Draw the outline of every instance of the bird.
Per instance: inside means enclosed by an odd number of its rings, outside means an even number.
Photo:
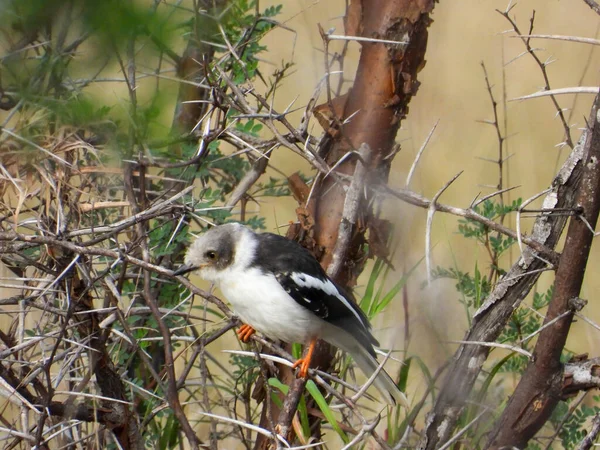
[[[248,342],[253,334],[257,331],[270,338],[290,343],[296,342],[308,345],[305,356],[294,363],[293,368],[300,368],[297,376],[307,378],[316,341],[322,339],[351,355],[358,366],[368,378],[379,369],[374,384],[388,404],[407,405],[407,399],[387,373],[379,367],[374,347],[380,345],[371,333],[371,326],[365,314],[346,291],[330,278],[310,252],[298,243],[273,233],[258,233],[240,223],[232,222],[212,227],[198,236],[188,248],[182,265],[175,271],[176,275],[194,272],[220,289],[225,299],[231,304],[234,313],[243,323],[236,333],[242,342]]]

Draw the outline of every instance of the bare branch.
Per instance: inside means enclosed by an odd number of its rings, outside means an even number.
[[[546,68],[547,64],[542,62],[535,53],[535,49],[530,46],[530,38],[521,38],[522,41],[526,48],[526,53],[530,54],[538,66],[545,82],[544,90],[550,92],[551,88]],[[573,149],[573,144],[569,126],[564,115],[563,110],[559,105],[553,94],[551,97],[552,101],[563,126],[565,136],[564,140],[569,147]],[[509,13],[511,8],[508,8],[504,11],[497,10],[512,26],[516,34],[522,36],[532,35],[535,19],[535,10],[531,15],[529,32],[526,34],[522,33],[515,21],[511,18]]]
[[[489,352],[487,347],[475,345],[461,345],[455,354],[435,405],[428,418],[423,436],[417,448],[423,450],[434,450],[450,439],[462,410]],[[536,251],[531,246],[525,249],[521,257],[498,283],[474,316],[471,328],[466,334],[464,341],[489,342],[495,341],[513,312],[535,283],[545,265],[536,255]],[[585,144],[591,138],[590,133],[584,132],[578,144],[571,153],[554,179],[551,190],[544,199],[544,208],[573,208],[575,204],[575,193],[579,185],[586,153]],[[541,214],[535,221],[531,239],[548,248],[555,248],[566,222],[566,217],[561,215]]]
[[[488,442],[492,448],[519,446],[525,445],[543,425],[554,409],[559,400],[562,387],[563,368],[559,360],[575,313],[586,304],[577,298],[580,292],[589,253],[594,236],[582,220],[571,220],[563,252],[555,279],[554,291],[545,320],[545,324],[553,321],[552,326],[546,327],[540,333],[534,352],[534,358],[526,370],[501,417],[496,424]],[[592,227],[595,227],[600,211],[600,192],[597,188],[600,184],[600,125],[597,114],[600,109],[600,96],[597,96],[592,109],[585,142],[586,156],[581,184],[577,192],[576,203],[583,208],[583,215]],[[521,414],[521,419],[515,428],[514,414]]]
[[[600,45],[600,40],[595,39],[576,36],[552,35],[532,34],[534,35],[522,35],[512,36],[510,37],[529,38],[535,38],[555,40],[560,40],[568,42],[572,42],[589,44],[594,45]]]
[[[338,237],[333,253],[331,263],[327,269],[328,276],[336,278],[345,263],[360,210],[364,205],[365,199],[364,193],[368,175],[368,168],[371,162],[372,152],[367,144],[362,144],[358,151],[358,160],[352,181],[346,193],[344,208],[341,221],[339,226]]]
[[[444,212],[478,222],[493,230],[515,239],[519,239],[519,234],[509,228],[483,216],[477,213],[472,209],[464,209],[452,206],[436,203],[435,210],[440,212]],[[379,192],[394,196],[408,203],[425,209],[429,209],[432,201],[412,191],[401,189],[394,189],[383,185],[376,188]],[[533,237],[525,236],[521,236],[521,241],[535,251],[546,258],[554,264],[558,262],[558,254]],[[548,210],[547,214],[551,215],[551,210]]]
[[[600,5],[594,0],[584,0],[584,1],[592,10],[598,14],[600,14]]]

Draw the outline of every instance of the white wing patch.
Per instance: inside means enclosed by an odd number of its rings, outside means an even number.
[[[340,293],[334,284],[328,279],[325,280],[313,277],[305,273],[294,272],[289,275],[292,281],[300,287],[305,288],[317,289],[322,291],[331,296],[335,297],[343,303],[346,308],[352,312],[359,322],[366,326],[363,319],[360,315],[344,296]]]

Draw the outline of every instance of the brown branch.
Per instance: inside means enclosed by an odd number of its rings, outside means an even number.
[[[433,409],[429,414],[423,436],[417,447],[422,450],[434,450],[440,447],[451,438],[462,411],[489,352],[489,348],[485,346],[462,344],[456,351],[442,388]],[[526,247],[519,259],[498,283],[474,316],[472,325],[466,334],[464,341],[493,342],[500,334],[514,311],[536,282],[542,271],[548,267],[531,247]],[[591,137],[590,133],[584,132],[580,141],[575,147],[552,182],[551,187],[543,202],[544,209],[573,209],[576,203],[575,198],[583,171],[584,161],[587,157],[586,144]],[[531,239],[550,249],[556,246],[567,220],[566,216],[543,213],[535,220]]]
[[[530,38],[524,37],[515,21],[510,16],[510,8],[504,11],[495,10],[500,14],[511,24],[516,34],[521,37],[522,42],[525,46],[527,51],[532,57],[538,66],[542,74],[544,81],[544,90],[547,91],[551,89],[550,83],[546,67],[546,64],[541,61],[530,44]],[[573,142],[571,136],[570,128],[568,124],[563,110],[558,103],[558,101],[554,95],[550,95],[551,99],[556,111],[557,116],[560,118],[564,132],[564,143],[573,149]],[[532,35],[535,19],[535,10],[534,10],[531,17],[528,35]]]
[[[93,309],[93,299],[90,293],[92,286],[88,286],[79,278],[79,274],[75,274],[73,278],[73,291],[77,312],[84,313],[78,327],[80,334],[89,340],[91,349],[90,356],[92,370],[79,382],[73,391],[80,392],[84,390],[94,374],[103,397],[119,400],[119,402],[102,400],[102,406],[109,409],[111,413],[106,415],[106,419],[112,421],[110,426],[118,440],[121,447],[128,450],[140,450],[144,448],[143,439],[139,427],[139,418],[131,405],[125,404],[128,400],[123,382],[110,357],[106,344],[108,336],[108,330],[101,330],[99,326],[100,321],[98,315]],[[72,395],[65,403],[66,410],[72,409],[76,396]]]
[[[284,403],[280,412],[275,430],[276,433],[284,437],[287,442],[291,442],[294,436],[292,427],[291,426],[293,417],[294,417],[306,384],[306,380],[301,378],[297,378],[292,381],[288,394],[285,399]]]
[[[180,424],[189,442],[190,446],[194,449],[198,449],[202,442],[195,433],[187,418],[179,399],[177,387],[177,381],[175,373],[175,368],[170,335],[170,331],[163,319],[159,310],[157,300],[151,292],[150,285],[150,276],[148,271],[145,271],[144,278],[144,291],[146,302],[150,308],[158,325],[163,340],[165,361],[165,367],[167,375],[167,385],[166,394],[169,405]]]
[[[496,424],[488,442],[491,448],[524,447],[527,443],[545,423],[561,398],[563,372],[564,368],[559,359],[564,347],[574,315],[569,314],[541,331],[535,347],[534,357],[523,375],[502,415]],[[582,179],[578,192],[576,203],[583,208],[582,220],[573,219],[570,223],[564,248],[555,278],[554,291],[545,319],[545,323],[570,311],[574,313],[584,306],[577,298],[580,292],[594,235],[587,226],[595,227],[600,211],[600,127],[596,113],[600,107],[600,96],[597,96],[591,112],[587,130],[586,149],[587,156]]]
[[[233,207],[246,195],[248,190],[252,187],[265,172],[267,168],[272,150],[268,150],[264,155],[257,158],[250,169],[239,182],[231,194],[225,205],[227,207]]]
[[[577,449],[578,450],[587,450],[593,447],[595,443],[600,432],[600,413],[596,414],[592,422],[592,427],[588,433],[581,442]]]
[[[331,263],[327,269],[327,274],[333,278],[337,278],[343,269],[350,248],[354,230],[356,229],[357,221],[366,199],[364,194],[366,185],[368,181],[368,167],[371,161],[372,152],[368,145],[362,144],[358,151],[359,162],[356,167],[352,181],[346,193],[341,221],[339,225],[338,236],[335,247],[332,253]]]
[[[417,75],[423,65],[430,21],[429,14],[434,8],[434,0],[365,0],[353,3],[353,11],[358,11],[360,35],[373,41],[361,41],[361,56],[353,86],[349,93],[341,119],[332,124],[318,151],[307,150],[303,153],[322,173],[325,167],[336,168],[315,184],[310,204],[302,204],[298,211],[300,222],[309,226],[301,231],[301,240],[308,249],[323,249],[321,263],[324,268],[329,267],[335,254],[347,256],[334,269],[336,282],[350,287],[366,261],[364,251],[365,235],[371,214],[369,200],[360,199],[364,206],[344,227],[340,247],[336,247],[344,216],[346,194],[344,184],[339,182],[340,175],[356,176],[357,160],[346,157],[364,144],[372,151],[370,162],[364,166],[369,177],[386,181],[393,154],[394,142],[401,120],[408,111],[408,105],[418,86]],[[291,430],[292,413],[302,390],[298,388],[290,391],[285,400],[278,424],[281,430]],[[314,364],[325,370],[330,366],[332,358],[330,346],[320,342],[313,356]],[[388,41],[400,42],[409,41],[405,46],[376,42],[377,38]],[[279,120],[292,134],[296,133],[283,117]],[[268,427],[264,406],[261,426]],[[321,428],[317,426],[312,435],[318,439]],[[327,49],[327,34],[323,33],[324,44]],[[304,217],[309,212],[314,211],[314,217]],[[281,145],[290,146],[280,139]],[[257,96],[264,106],[268,105]],[[323,164],[320,155],[325,155]],[[279,135],[275,128],[274,135]]]
[[[600,15],[600,6],[596,1],[592,0],[584,0],[585,3],[594,11],[598,14]]]
[[[479,214],[472,209],[464,209],[444,204],[440,204],[436,202],[434,210],[447,213],[480,223],[491,230],[493,230],[517,240],[519,236],[515,231],[505,226]],[[425,209],[429,209],[433,201],[426,198],[412,191],[404,189],[395,189],[385,185],[382,185],[375,188],[380,192],[391,195],[408,203]],[[521,235],[521,241],[553,264],[557,264],[559,260],[559,255],[552,249],[542,243],[534,237],[530,237]],[[570,208],[571,215],[576,215],[578,210],[574,208]],[[552,210],[546,210],[545,214],[552,214]]]

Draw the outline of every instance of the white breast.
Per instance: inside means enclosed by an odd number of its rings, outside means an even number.
[[[263,274],[258,268],[253,268],[243,271],[236,271],[236,276],[222,277],[218,284],[224,296],[231,304],[235,313],[242,321],[270,338],[282,340],[289,343],[294,342],[306,343],[312,339],[321,336],[324,322],[289,296],[277,281],[273,274]]]

